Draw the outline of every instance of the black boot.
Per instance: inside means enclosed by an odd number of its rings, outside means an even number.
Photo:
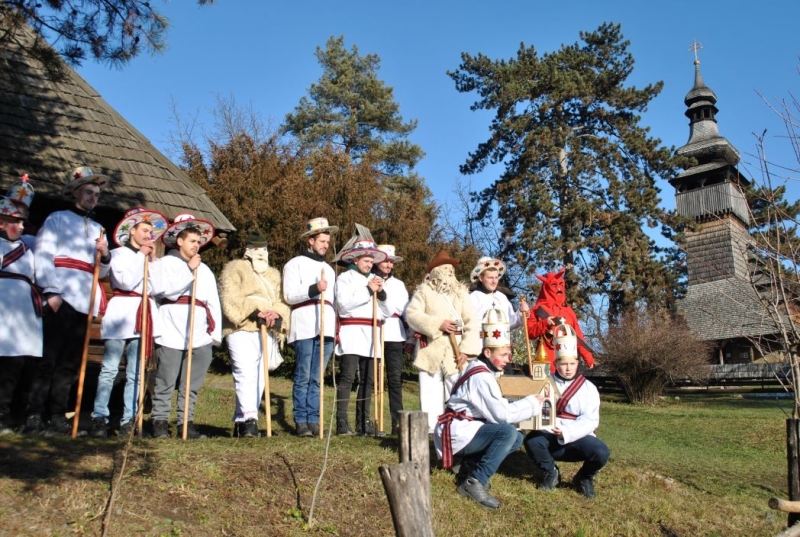
[[[92,437],[99,438],[103,438],[107,437],[107,426],[105,418],[100,417],[98,418],[93,418],[91,428],[89,434]]]
[[[169,438],[170,434],[169,425],[167,420],[152,420],[152,434],[153,438]]]
[[[355,435],[354,431],[350,427],[347,418],[337,418],[337,435],[350,436]]]
[[[253,419],[249,419],[244,422],[237,422],[235,428],[235,436],[242,438],[257,437],[259,436],[257,420]]]
[[[203,439],[207,438],[207,436],[199,432],[192,421],[187,422],[187,433],[186,435],[187,439]],[[178,433],[182,438],[183,430],[183,424],[179,424],[177,429]]]

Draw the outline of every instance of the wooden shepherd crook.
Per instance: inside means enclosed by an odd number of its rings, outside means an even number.
[[[266,324],[261,324],[260,328],[260,332],[262,352],[262,358],[264,373],[264,398],[266,422],[266,437],[272,437],[271,424],[270,386],[269,379],[269,363],[268,344],[267,329]]]
[[[380,365],[380,373],[379,380],[380,392],[379,415],[378,413],[379,421],[379,430],[382,434],[385,432],[384,427],[384,406],[385,398],[384,396],[386,391],[384,383],[385,383],[385,354],[384,331],[384,324],[380,328],[380,347],[382,354]]]
[[[86,331],[84,337],[82,357],[80,366],[76,400],[75,413],[73,420],[71,435],[73,439],[77,436],[85,377],[88,358],[89,343],[91,335],[91,326],[93,322],[94,315],[93,314],[94,310],[95,296],[99,280],[100,262],[102,254],[98,249],[95,256],[95,260],[91,290],[89,301],[89,307],[87,317]],[[102,239],[106,229],[101,228],[98,240]]]
[[[377,298],[377,292],[372,295],[373,308],[372,309],[372,339],[373,361],[373,413],[374,419],[379,420],[382,424],[382,420],[379,418],[378,409],[379,405],[378,396],[378,349],[377,347],[379,342],[378,331],[378,320],[377,315],[378,309]],[[363,426],[365,434],[367,432],[366,423]]]
[[[194,319],[196,300],[197,275],[197,267],[193,271],[194,277],[192,287],[190,301],[188,345],[186,356],[186,373],[184,399],[183,419],[182,430],[182,440],[187,440],[188,434],[189,410],[192,359],[194,327]]]
[[[145,385],[145,364],[147,357],[149,339],[151,336],[148,331],[149,307],[148,286],[149,268],[149,256],[145,256],[143,273],[142,302],[140,322],[141,329],[140,336],[139,353],[138,376],[138,392],[137,403],[136,424],[135,428],[140,438],[143,436],[143,412]]]
[[[319,337],[320,359],[319,367],[320,371],[319,376],[319,406],[320,424],[322,422],[324,403],[324,374],[325,364],[324,357],[325,321],[325,289],[320,292],[320,304],[319,308],[320,322],[319,321],[320,330]],[[325,281],[325,268],[321,269],[320,281]],[[319,438],[323,439],[324,435],[323,428],[321,425],[319,431]]]
[[[529,373],[532,377],[533,373],[533,361],[531,347],[530,338],[527,327],[528,321],[528,313],[524,311],[520,311],[523,321],[522,325],[525,336],[527,354],[529,369]],[[525,302],[525,296],[520,294],[520,304]]]

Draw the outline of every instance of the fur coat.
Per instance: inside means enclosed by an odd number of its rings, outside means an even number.
[[[253,313],[257,311],[272,310],[277,312],[282,318],[280,333],[282,337],[288,333],[290,320],[290,309],[283,299],[279,271],[270,266],[261,278],[255,273],[249,260],[245,259],[230,261],[224,268],[220,277],[220,295],[223,313],[223,336],[239,330],[254,332],[258,329]]]
[[[461,336],[455,336],[459,344],[459,351],[470,357],[474,357],[481,353],[482,345],[480,334],[480,324],[475,307],[468,294],[466,287],[460,284],[455,297],[449,298],[435,290],[428,281],[418,286],[406,309],[405,318],[410,328],[427,339],[427,345],[423,347],[419,339],[417,340],[414,364],[415,367],[430,374],[443,370],[449,376],[457,371],[456,362],[448,336],[439,329],[445,320],[461,320],[463,324]]]

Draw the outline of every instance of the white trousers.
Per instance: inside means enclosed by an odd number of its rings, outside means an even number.
[[[419,380],[420,410],[427,413],[427,418],[429,429],[429,434],[433,434],[439,416],[444,413],[445,405],[450,396],[452,388],[458,376],[458,373],[446,376],[440,371],[432,375],[424,371],[419,371]]]
[[[265,384],[260,333],[240,330],[229,334],[226,339],[232,364],[232,371],[236,396],[234,422],[241,422],[253,419],[258,419],[258,411],[263,394]],[[268,362],[270,371],[276,369],[283,361],[275,338],[268,331],[267,338]]]

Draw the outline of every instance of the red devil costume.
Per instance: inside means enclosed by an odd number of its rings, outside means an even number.
[[[578,354],[590,369],[594,367],[594,357],[585,343],[585,339],[574,311],[566,302],[565,283],[563,275],[566,270],[562,269],[556,273],[548,273],[543,276],[535,276],[543,283],[537,300],[532,309],[533,313],[528,320],[527,329],[530,338],[542,338],[548,359],[551,365],[551,371],[555,371],[555,355],[552,337],[553,324],[560,324],[555,321],[551,322],[551,318],[562,317],[565,323],[571,326],[575,331],[578,338]]]

